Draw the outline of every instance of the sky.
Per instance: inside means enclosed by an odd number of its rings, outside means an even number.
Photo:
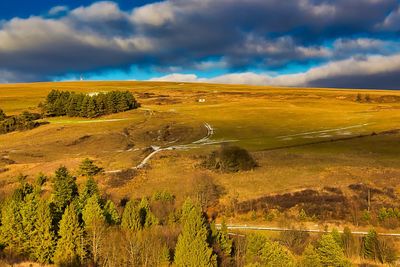
[[[0,0],[0,83],[77,80],[82,77],[86,80],[143,80],[189,82],[202,82],[286,86],[400,89],[400,0],[186,0],[147,1],[143,0],[98,1],[87,0]]]

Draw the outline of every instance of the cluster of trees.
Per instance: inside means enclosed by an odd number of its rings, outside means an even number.
[[[283,233],[278,239],[273,240],[261,234],[230,235],[224,221],[218,228],[213,220],[208,219],[199,201],[188,198],[181,206],[177,206],[175,197],[167,192],[159,192],[148,198],[125,200],[117,204],[101,195],[93,176],[101,172],[101,168],[97,167],[92,160],[85,159],[76,173],[87,176],[85,184],[79,189],[74,176],[64,167],[58,168],[53,177],[39,176],[34,184],[28,183],[23,175],[19,178],[20,184],[13,194],[1,203],[1,215],[0,240],[3,258],[9,261],[17,259],[34,261],[41,263],[54,263],[60,266],[167,266],[178,266],[299,266],[303,267],[328,266],[351,266],[350,259],[360,255],[368,261],[385,262],[392,262],[396,259],[395,252],[391,245],[383,240],[372,230],[363,238],[355,238],[348,228],[341,234],[335,230],[310,241],[309,234],[296,231]],[[43,185],[51,181],[52,189],[50,198],[41,192]]]
[[[0,134],[3,134],[19,130],[27,130],[32,129],[39,126],[41,124],[37,120],[41,118],[41,114],[32,113],[25,111],[21,114],[19,115],[7,116],[1,108],[0,111]]]
[[[102,197],[93,176],[101,171],[91,160],[86,159],[81,164],[78,173],[88,176],[83,188],[79,189],[75,178],[66,167],[58,168],[53,177],[39,176],[34,184],[28,183],[23,175],[19,178],[20,184],[13,194],[1,203],[1,213],[0,240],[3,258],[10,260],[29,260],[41,263],[54,263],[60,266],[84,266],[89,264],[107,266],[167,266],[174,262],[179,266],[187,266],[189,260],[193,266],[200,262],[208,266],[215,266],[218,259],[209,242],[212,238],[215,247],[221,248],[221,252],[230,250],[229,239],[226,228],[222,231],[214,229],[213,235],[210,234],[209,226],[201,208],[195,201],[187,200],[182,208],[174,208],[175,197],[167,192],[159,192],[150,198],[132,199],[118,206],[112,201]],[[42,189],[43,185],[51,180],[52,192],[50,197],[45,198]]]
[[[365,224],[387,228],[392,229],[398,228],[400,225],[400,210],[397,208],[390,208],[382,207],[378,210],[372,208],[369,212],[368,210],[364,210],[361,215],[361,219],[360,223]]]
[[[66,115],[72,117],[81,117],[94,118],[103,115],[121,112],[137,108],[139,104],[135,99],[132,93],[128,91],[112,91],[103,93],[89,94],[78,93],[67,91],[52,90],[47,96],[45,102],[40,104],[43,112],[46,116],[62,116]]]

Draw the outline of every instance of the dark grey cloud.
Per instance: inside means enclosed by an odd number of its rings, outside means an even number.
[[[399,42],[395,38],[398,34],[397,22],[399,15],[399,2],[395,0],[319,0],[291,0],[287,1],[275,0],[167,0],[129,10],[122,10],[113,2],[108,1],[98,2],[90,6],[69,10],[64,7],[53,10],[57,15],[61,11],[66,14],[59,17],[32,17],[25,19],[16,19],[0,22],[0,80],[17,81],[44,80],[51,76],[60,75],[71,72],[87,72],[110,68],[125,68],[134,65],[168,71],[174,68],[204,70],[208,68],[224,68],[232,71],[254,69],[278,70],[290,63],[326,63],[356,57],[367,57],[371,55],[382,55],[389,56],[399,52]]]

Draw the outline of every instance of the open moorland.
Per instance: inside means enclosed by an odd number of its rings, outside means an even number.
[[[400,92],[379,90],[309,89],[206,84],[151,82],[64,82],[58,83],[14,84],[0,85],[0,108],[10,115],[25,111],[38,112],[38,105],[52,89],[91,93],[119,90],[130,91],[141,105],[140,109],[99,117],[94,119],[59,117],[43,118],[47,123],[35,129],[0,135],[0,190],[4,196],[16,187],[18,174],[23,173],[32,181],[39,172],[50,175],[62,164],[75,171],[84,158],[92,158],[105,172],[96,178],[103,191],[117,202],[124,198],[138,198],[162,191],[172,192],[179,201],[192,194],[200,180],[210,181],[218,190],[218,200],[210,209],[217,212],[233,204],[238,215],[231,221],[240,222],[253,217],[265,219],[265,207],[290,212],[292,208],[299,205],[311,216],[333,220],[350,220],[356,210],[360,213],[367,208],[367,190],[370,195],[369,204],[378,210],[382,207],[394,207],[399,193],[400,169]],[[225,143],[246,148],[258,163],[258,167],[250,171],[230,173],[217,172],[202,168],[200,164],[205,157]],[[332,213],[322,213],[315,206],[322,207]],[[356,202],[358,206],[352,210],[351,205]]]

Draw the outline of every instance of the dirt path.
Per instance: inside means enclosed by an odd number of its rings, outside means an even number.
[[[337,142],[355,139],[382,135],[389,135],[398,134],[400,131],[400,129],[391,129],[393,130],[389,130],[376,133],[375,132],[368,134],[361,134],[353,136],[346,137],[332,138],[328,140],[323,140],[312,142],[300,144],[289,145],[270,148],[264,149],[260,151],[271,151],[285,149],[298,147],[314,145],[319,144]]]
[[[130,120],[129,118],[121,118],[119,119],[101,119],[89,120],[85,120],[77,121],[69,120],[53,121],[55,122],[50,121],[50,123],[55,124],[76,124],[93,123],[111,122],[123,121]]]
[[[210,139],[214,133],[214,128],[209,124],[204,122],[204,126],[207,130],[207,132],[206,136],[200,139],[189,144],[179,145],[170,146],[162,148],[157,146],[151,146],[153,150],[150,154],[145,157],[137,166],[130,168],[133,169],[140,169],[144,167],[149,161],[153,156],[163,151],[172,150],[184,150],[196,148],[200,145],[206,145],[224,142],[227,142],[225,141],[214,141],[210,142]],[[106,173],[118,173],[123,171],[121,170],[111,170],[109,171],[104,172]]]

